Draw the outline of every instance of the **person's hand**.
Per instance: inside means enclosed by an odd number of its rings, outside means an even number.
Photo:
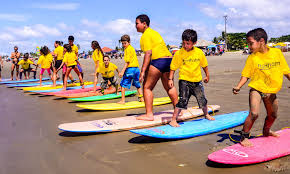
[[[124,73],[122,72],[120,72],[119,75],[120,78],[122,78]]]
[[[240,90],[240,88],[236,87],[235,87],[232,89],[233,93],[234,94],[238,94]]]
[[[145,72],[141,72],[140,74],[139,81],[141,84],[143,82],[145,74],[143,73]]]
[[[168,85],[170,89],[174,86],[174,84],[173,79],[169,79],[168,81]]]
[[[205,77],[203,81],[204,83],[208,83],[209,81],[209,77]]]

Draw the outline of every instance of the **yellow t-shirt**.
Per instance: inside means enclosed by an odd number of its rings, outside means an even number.
[[[126,63],[129,63],[129,66],[127,67],[139,67],[139,65],[135,49],[130,45],[124,50],[124,59]]]
[[[97,61],[99,61],[99,66],[102,62],[103,64],[103,56],[101,52],[102,51],[100,51],[97,49],[95,49],[92,56],[93,59],[96,65]]]
[[[151,50],[152,50],[152,54],[151,58],[152,60],[164,57],[172,56],[172,55],[169,51],[163,39],[160,34],[149,27],[150,28],[147,28],[141,37],[140,42],[140,46],[142,51],[145,52]]]
[[[35,64],[30,60],[28,58],[26,62],[24,59],[20,61],[19,60],[18,65],[22,65],[20,66],[25,70],[29,69],[30,65],[31,64]]]
[[[77,57],[78,53],[78,47],[74,44],[70,47],[72,48],[72,52],[74,52]]]
[[[199,82],[202,80],[202,76],[200,67],[207,67],[208,63],[206,58],[202,50],[196,47],[194,47],[194,49],[188,52],[183,48],[182,48],[176,52],[172,60],[170,67],[170,69],[175,71],[179,68],[180,68],[179,75],[179,80],[185,80],[191,82]]]
[[[99,71],[98,72],[102,74],[102,76],[106,78],[110,78],[114,76],[115,74],[114,72],[117,68],[118,67],[114,64],[110,62],[107,68],[106,68],[104,63],[101,63],[99,67]]]
[[[55,48],[54,53],[57,54],[57,60],[63,60],[63,56],[64,48],[61,46],[57,46],[59,47]]]
[[[53,57],[50,53],[45,56],[43,55],[40,56],[38,61],[37,63],[38,65],[41,64],[41,68],[46,68],[44,69],[50,68],[51,64],[53,60]]]
[[[257,90],[264,93],[276,93],[281,89],[283,81],[283,74],[289,74],[290,72],[289,67],[280,49],[274,48],[269,48],[268,52],[263,54],[258,52],[259,53],[254,53],[250,55],[247,59],[245,66],[242,72],[242,76],[245,77],[252,79],[248,85],[248,86]]]
[[[66,52],[64,56],[63,62],[68,66],[70,66],[77,65],[77,61],[76,63],[77,58],[75,52]]]

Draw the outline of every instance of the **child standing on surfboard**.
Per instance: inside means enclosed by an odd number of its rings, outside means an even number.
[[[178,51],[175,54],[170,65],[170,71],[168,84],[170,88],[174,87],[173,77],[176,70],[179,69],[179,100],[174,110],[173,116],[169,124],[174,127],[179,127],[179,124],[177,122],[177,118],[180,113],[182,109],[187,109],[188,102],[191,95],[194,95],[196,98],[199,106],[203,111],[206,119],[211,120],[215,119],[208,114],[207,99],[205,98],[203,85],[202,82],[202,76],[200,67],[202,67],[206,75],[203,81],[208,84],[209,80],[209,76],[208,65],[207,60],[202,50],[194,46],[197,41],[197,32],[191,29],[186,29],[182,35],[182,48]]]
[[[49,75],[51,78],[52,81],[53,79],[50,69],[51,65],[51,64],[53,60],[53,56],[51,55],[50,51],[47,46],[43,46],[40,50],[40,52],[41,56],[39,58],[37,63],[37,67],[36,67],[37,69],[38,65],[41,65],[41,69],[39,77],[40,83],[40,87],[42,84],[42,77],[45,71],[47,71]]]
[[[240,133],[241,133],[241,138],[240,143],[244,146],[250,146],[254,145],[249,141],[249,133],[253,125],[259,114],[261,100],[262,102],[263,100],[267,113],[263,129],[263,136],[280,136],[276,133],[269,130],[277,117],[278,103],[276,93],[281,89],[283,80],[283,75],[285,75],[290,82],[290,71],[286,61],[280,49],[267,47],[267,40],[268,36],[264,29],[258,28],[248,32],[246,36],[247,40],[248,46],[252,53],[247,59],[244,69],[243,69],[241,78],[237,86],[233,88],[233,93],[238,94],[242,86],[250,79],[252,79],[248,85],[250,88],[249,98],[250,112],[244,124],[243,129]]]
[[[93,53],[92,57],[94,61],[95,65],[95,70],[94,87],[93,92],[96,92],[96,88],[98,79],[97,73],[98,73],[99,66],[103,63],[103,57],[104,55],[102,50],[98,42],[96,41],[92,41],[91,46],[92,49],[94,50]]]
[[[116,70],[119,75],[119,72],[118,67],[114,64],[110,62],[110,58],[108,56],[104,56],[103,59],[103,63],[100,64],[98,70],[96,77],[100,73],[102,74],[103,80],[101,83],[101,90],[102,94],[104,94],[104,90],[108,88],[108,84],[109,80],[111,84],[112,85],[115,87],[117,95],[118,93],[118,81],[115,75],[114,71]]]
[[[124,58],[125,64],[122,70],[119,74],[119,77],[122,78],[120,85],[121,87],[121,91],[122,97],[120,102],[117,103],[121,104],[125,104],[125,88],[130,89],[131,85],[131,84],[137,88],[138,94],[138,98],[140,102],[143,102],[144,101],[142,93],[141,86],[139,80],[140,73],[138,60],[137,57],[135,50],[130,44],[130,36],[128,35],[123,35],[121,38],[122,45],[124,49]]]

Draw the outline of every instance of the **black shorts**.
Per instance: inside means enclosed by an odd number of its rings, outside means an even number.
[[[67,67],[70,68],[74,69],[76,66],[77,65],[72,65]]]
[[[115,77],[107,78],[103,77],[103,81],[102,81],[100,86],[101,86],[102,89],[107,89],[108,87],[108,82],[110,81],[113,86],[116,86],[118,81],[117,82],[117,78],[114,76]]]
[[[21,71],[22,69],[24,73],[29,72],[33,71],[32,70],[32,68],[25,69],[21,68]]]
[[[62,63],[62,60],[56,60],[54,66],[57,70],[61,65]]]
[[[207,99],[205,98],[203,85],[202,82],[191,82],[183,80],[179,80],[179,100],[177,104],[176,105],[177,108],[183,109],[187,109],[188,102],[191,96],[192,95],[196,97],[197,101],[198,104],[200,108],[205,107],[207,104]]]

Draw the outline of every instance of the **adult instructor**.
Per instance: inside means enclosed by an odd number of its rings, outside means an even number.
[[[18,47],[16,46],[14,46],[14,52],[11,53],[12,66],[11,67],[11,80],[13,80],[14,70],[16,67],[16,80],[19,80],[19,68],[18,61],[19,63],[20,53],[18,51]]]
[[[149,27],[150,23],[150,20],[148,16],[143,14],[136,17],[136,28],[138,32],[143,33],[140,40],[140,46],[142,50],[145,54],[139,80],[143,83],[143,90],[146,112],[146,114],[137,117],[138,120],[143,120],[152,121],[154,120],[153,111],[153,92],[152,92],[158,81],[161,77],[161,79],[163,86],[171,100],[174,108],[178,101],[178,97],[177,92],[175,87],[169,89],[168,81],[174,79],[169,79],[170,66],[172,58],[172,56],[167,47],[163,39],[160,34]]]

